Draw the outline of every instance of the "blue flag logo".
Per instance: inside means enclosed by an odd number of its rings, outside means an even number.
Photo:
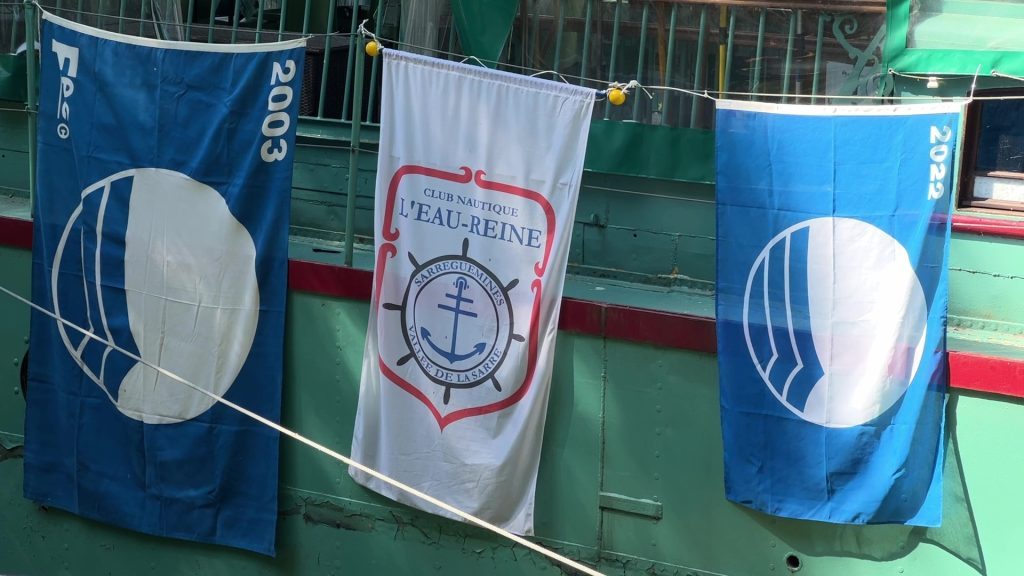
[[[273,555],[277,512],[277,433],[216,402],[221,396],[273,420],[279,419],[292,159],[303,49],[301,42],[248,46],[208,46],[133,38],[95,30],[45,14],[42,30],[39,125],[39,179],[33,250],[33,300],[65,321],[60,323],[40,313],[32,316],[26,424],[25,495],[33,501],[150,534],[223,544]],[[156,367],[189,381],[201,390],[182,384]]]
[[[946,271],[949,231],[951,165],[960,108],[948,105],[905,107],[813,107],[722,102],[717,113],[717,296],[718,346],[727,498],[774,515],[847,523],[900,523],[933,526],[940,522],[943,414],[947,373],[945,350]]]
[[[823,426],[840,428],[865,424],[891,408],[908,389],[919,367],[927,331],[927,310],[923,290],[904,247],[885,231],[858,219],[825,217],[806,220],[791,226],[771,239],[758,256],[750,270],[744,295],[743,327],[747,347],[759,375],[779,402],[802,419]],[[833,330],[833,324],[841,322],[856,324],[856,329]],[[884,363],[874,364],[870,360],[884,355]],[[864,259],[879,256],[878,261],[865,265]],[[888,295],[892,298],[873,298],[872,293]],[[846,266],[844,260],[857,262],[857,266]]]

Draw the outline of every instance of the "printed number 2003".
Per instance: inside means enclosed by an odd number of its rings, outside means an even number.
[[[273,69],[271,79],[272,88],[268,97],[268,114],[262,123],[262,135],[268,139],[263,143],[260,152],[263,162],[273,162],[283,160],[286,156],[288,149],[287,143],[282,136],[286,134],[290,126],[290,117],[287,110],[293,100],[293,89],[286,84],[294,78],[296,70],[295,61],[288,59],[283,66],[277,62],[273,63]]]

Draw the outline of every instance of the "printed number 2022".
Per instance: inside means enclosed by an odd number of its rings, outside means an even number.
[[[268,97],[268,114],[262,123],[262,135],[267,138],[260,150],[261,159],[265,162],[273,162],[282,160],[286,157],[288,149],[287,143],[283,137],[290,127],[290,117],[287,111],[293,99],[293,90],[288,84],[294,77],[296,70],[295,62],[289,59],[285,61],[284,66],[277,62],[273,63],[273,68],[271,78],[271,90]]]
[[[947,171],[946,163],[950,150],[948,144],[953,133],[949,126],[938,127],[933,125],[930,130],[930,142],[931,146],[930,155],[931,162],[929,172],[930,177],[928,198],[934,200],[941,198],[945,192],[943,181]]]

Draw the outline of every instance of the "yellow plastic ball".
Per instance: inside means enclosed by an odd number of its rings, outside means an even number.
[[[375,57],[379,54],[380,50],[380,45],[375,41],[371,41],[365,44],[365,53],[371,57]]]
[[[626,95],[621,89],[615,88],[608,91],[608,99],[611,104],[615,106],[622,105],[626,100]]]

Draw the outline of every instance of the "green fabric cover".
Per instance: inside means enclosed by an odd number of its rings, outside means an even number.
[[[510,33],[519,2],[515,0],[451,0],[451,8],[463,53],[469,56],[474,56],[490,67],[495,66],[490,62],[497,61]]]
[[[701,183],[713,183],[715,179],[714,135],[712,131],[613,121],[595,121],[591,123],[584,169],[604,173]]]

